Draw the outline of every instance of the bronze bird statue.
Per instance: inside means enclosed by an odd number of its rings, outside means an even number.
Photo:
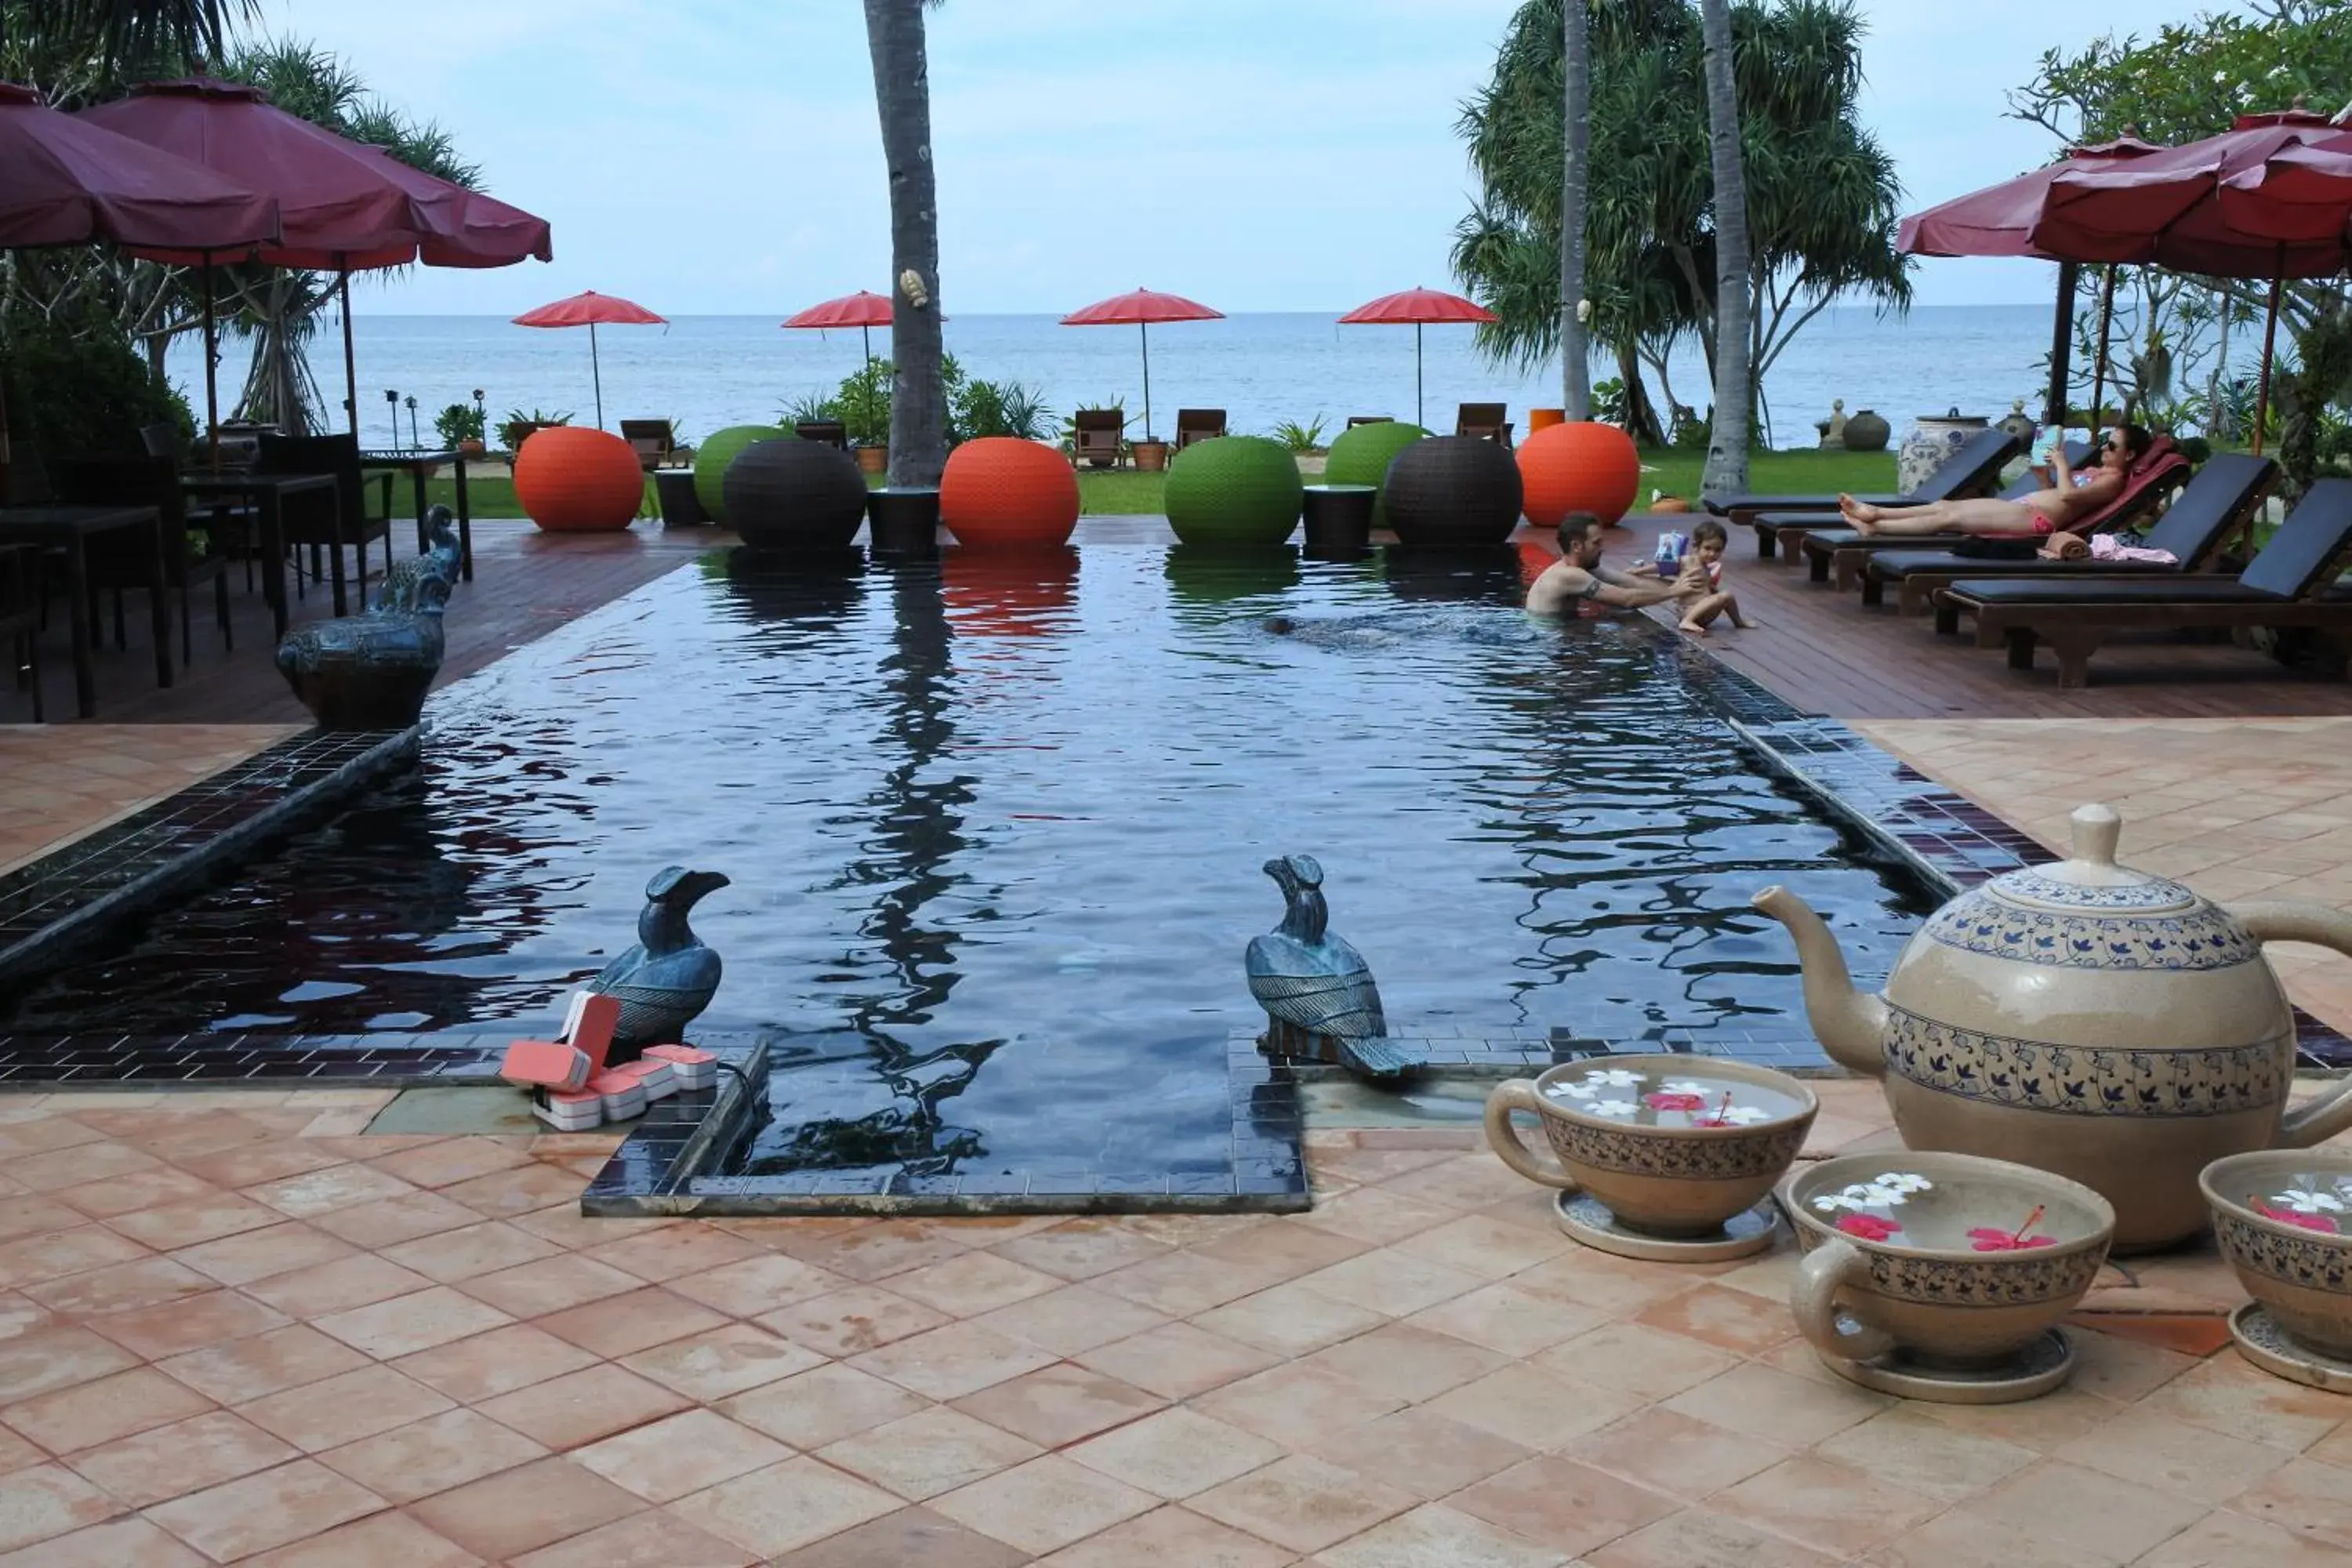
[[[1327,931],[1328,910],[1321,889],[1323,870],[1312,856],[1297,855],[1268,859],[1262,868],[1282,888],[1287,903],[1285,919],[1274,931],[1253,939],[1244,954],[1250,990],[1268,1016],[1268,1029],[1260,1045],[1271,1055],[1309,1057],[1375,1079],[1394,1079],[1427,1064],[1385,1038],[1385,1018],[1367,961],[1347,941]]]
[[[720,955],[704,944],[688,926],[688,911],[706,894],[730,884],[726,875],[672,866],[657,873],[646,886],[646,902],[637,920],[638,942],[607,964],[586,987],[590,992],[612,995],[622,1003],[621,1016],[614,1032],[613,1047],[631,1054],[647,1045],[680,1042],[683,1027],[706,1009],[720,983]]]

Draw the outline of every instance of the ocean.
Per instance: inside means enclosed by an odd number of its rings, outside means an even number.
[[[1764,379],[1774,447],[1811,446],[1834,398],[1888,418],[1897,441],[1915,417],[1954,408],[1999,419],[2021,398],[2030,412],[2040,409],[2050,322],[2047,306],[1921,307],[1898,319],[1861,308],[1827,310],[1801,332]],[[1165,437],[1179,406],[1224,407],[1234,433],[1270,433],[1278,421],[1323,422],[1328,438],[1352,415],[1414,416],[1414,336],[1408,327],[1339,325],[1329,314],[1265,313],[1161,326],[1150,333],[1151,426]],[[785,403],[830,389],[861,363],[858,332],[782,331],[772,316],[693,316],[662,326],[599,329],[606,427],[625,416],[669,417],[688,442],[728,425],[772,422]],[[587,332],[519,328],[501,317],[372,314],[362,303],[353,313],[362,436],[370,447],[389,444],[396,394],[401,444],[408,443],[410,396],[420,437],[430,442],[435,412],[481,389],[493,427],[509,410],[569,412],[583,425],[595,419]],[[950,315],[946,344],[971,376],[1019,382],[1040,391],[1057,421],[1074,408],[1119,401],[1129,412],[1131,436],[1144,429],[1139,335],[1133,328],[1063,328],[1052,315]],[[1528,408],[1560,403],[1557,363],[1528,374],[1482,358],[1466,326],[1424,327],[1423,424],[1449,432],[1460,401],[1505,401],[1524,434]],[[312,369],[331,405],[341,397],[340,322],[327,317],[312,347]],[[1674,395],[1703,412],[1711,400],[1704,363],[1694,349],[1672,364]],[[167,369],[203,420],[200,351],[188,337],[176,342]],[[222,417],[228,417],[246,369],[243,345],[223,338]],[[875,353],[887,353],[887,331],[876,331]]]

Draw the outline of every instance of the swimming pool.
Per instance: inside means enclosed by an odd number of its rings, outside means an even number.
[[[726,980],[702,1026],[769,1037],[775,1118],[749,1152],[751,1169],[861,1171],[1070,1158],[1072,1141],[1180,1164],[1219,1136],[1226,1043],[1255,1023],[1241,949],[1283,913],[1262,861],[1305,851],[1324,863],[1332,925],[1371,961],[1396,1032],[1668,1042],[1784,1063],[1815,1061],[1785,938],[1746,905],[1758,885],[1784,882],[1832,921],[1861,975],[1882,973],[1933,900],[1767,778],[1685,679],[1670,635],[1643,620],[1541,623],[1509,606],[1514,572],[1379,555],[1347,563],[1198,556],[1181,546],[1093,543],[1044,558],[950,555],[943,566],[781,565],[717,553],[575,621],[434,698],[422,764],[30,991],[5,1021],[14,1030],[331,1034],[534,1029],[552,1024],[562,992],[630,942],[646,879],[675,861],[733,879],[696,910],[694,927],[726,960]]]

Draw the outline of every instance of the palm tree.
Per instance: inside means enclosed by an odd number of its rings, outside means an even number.
[[[1717,272],[1715,399],[1701,490],[1709,498],[1740,494],[1748,489],[1751,398],[1750,342],[1752,299],[1748,284],[1750,251],[1731,23],[1727,0],[1700,0],[1704,69],[1709,125]]]
[[[44,48],[55,58],[66,58],[68,46],[92,58],[101,70],[109,72],[128,63],[169,61],[183,67],[221,57],[230,20],[247,21],[257,13],[259,0],[0,0],[0,43],[14,45],[22,58],[27,45]]]
[[[1591,416],[1585,276],[1586,220],[1590,128],[1591,71],[1589,21],[1585,0],[1566,0],[1562,6],[1563,92],[1563,142],[1559,281],[1564,409],[1570,421],[1586,421]]]
[[[946,415],[938,278],[939,240],[923,10],[939,0],[864,0],[889,188],[892,234],[892,358],[895,367],[890,421],[888,481],[892,486],[937,486],[946,460]]]

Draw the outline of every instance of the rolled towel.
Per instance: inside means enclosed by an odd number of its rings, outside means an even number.
[[[2071,562],[2090,559],[2092,549],[2088,542],[2079,536],[2071,534],[2058,534],[2053,536],[2040,552],[2042,558],[2055,561]]]

